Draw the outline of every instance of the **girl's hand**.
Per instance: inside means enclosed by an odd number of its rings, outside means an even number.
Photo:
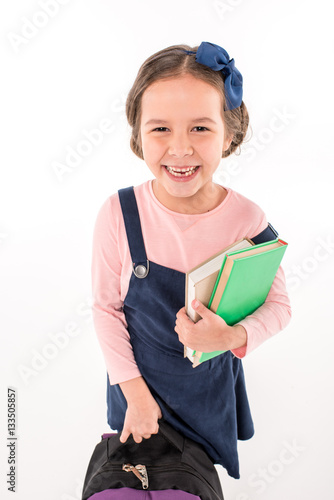
[[[121,443],[125,443],[130,435],[132,434],[135,442],[140,443],[143,438],[146,439],[150,438],[152,434],[157,434],[159,429],[158,419],[162,418],[161,409],[154,399],[152,397],[152,401],[147,402],[143,401],[140,405],[130,405],[127,409],[123,429],[120,438]]]
[[[138,378],[126,383],[120,384],[123,391],[124,389],[124,384],[128,403],[123,429],[120,438],[121,443],[125,443],[130,435],[132,434],[135,442],[140,443],[143,438],[146,439],[150,438],[152,434],[157,434],[159,429],[158,419],[162,418],[162,413],[160,408],[148,389],[142,378]],[[137,393],[133,393],[134,389],[137,389]]]
[[[190,348],[201,352],[224,351],[238,348],[247,345],[247,334],[245,329],[240,325],[229,326],[222,318],[207,308],[199,300],[193,300],[192,306],[202,318],[196,324],[188,317],[184,308],[180,309],[176,316],[176,323],[175,330],[179,337],[181,343]]]

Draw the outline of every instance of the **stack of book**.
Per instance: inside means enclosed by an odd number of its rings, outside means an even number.
[[[285,241],[278,239],[255,245],[249,238],[243,238],[186,273],[186,294],[185,305],[187,314],[195,323],[201,318],[192,307],[191,303],[195,298],[199,300],[208,308],[223,318],[229,326],[234,325],[252,313],[264,303],[271,287],[287,246]],[[223,353],[225,351],[216,351],[208,353],[198,352],[185,346],[184,353],[192,362],[194,367],[203,362]]]

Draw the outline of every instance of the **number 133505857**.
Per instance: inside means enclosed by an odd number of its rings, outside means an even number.
[[[15,435],[16,423],[16,396],[15,389],[8,388],[8,399],[7,397],[8,405],[8,435],[11,436],[11,437]]]

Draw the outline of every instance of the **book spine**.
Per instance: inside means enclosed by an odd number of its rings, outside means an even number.
[[[211,309],[211,305],[215,295],[220,279],[222,273],[227,257],[227,255],[225,255],[217,278],[216,281],[214,288],[212,292],[211,297],[208,304],[208,308]]]

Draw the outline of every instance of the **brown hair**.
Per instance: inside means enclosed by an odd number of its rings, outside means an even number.
[[[222,114],[225,126],[227,137],[233,137],[230,145],[227,150],[222,152],[222,158],[226,157],[233,153],[242,143],[246,134],[249,122],[248,111],[243,101],[239,107],[232,110],[225,110],[224,82],[220,71],[215,71],[208,67],[198,63],[195,59],[195,54],[188,54],[184,51],[196,51],[198,47],[193,48],[186,45],[175,45],[159,51],[148,58],[142,65],[139,70],[135,81],[128,95],[126,103],[126,113],[128,121],[132,129],[130,144],[132,150],[139,158],[143,159],[140,136],[141,106],[142,95],[149,86],[156,81],[189,74],[208,83],[217,89],[222,97]]]

